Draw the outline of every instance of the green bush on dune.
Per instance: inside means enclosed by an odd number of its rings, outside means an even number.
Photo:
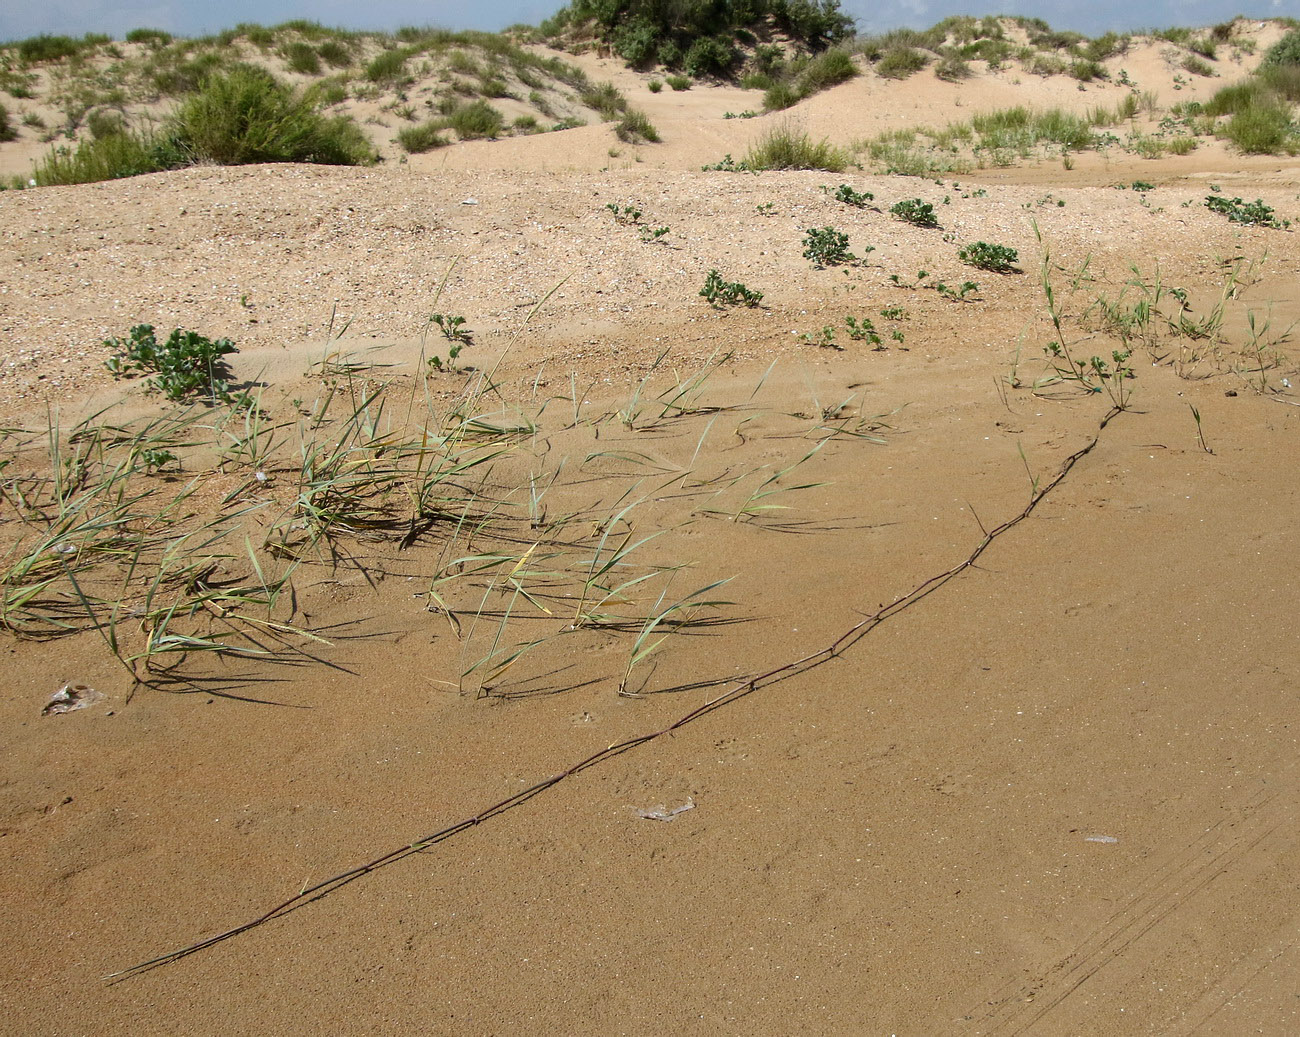
[[[257,66],[235,65],[226,73],[209,76],[198,92],[184,101],[156,132],[115,133],[82,142],[74,151],[55,149],[36,168],[34,178],[40,185],[85,183],[171,169],[199,163],[230,165],[266,162],[301,162],[346,165],[367,164],[375,160],[374,150],[360,128],[350,118],[323,115],[312,98],[291,89]]]

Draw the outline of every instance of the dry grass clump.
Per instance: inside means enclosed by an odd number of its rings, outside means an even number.
[[[751,170],[818,169],[841,173],[850,163],[849,155],[842,149],[835,146],[826,138],[815,142],[807,133],[787,122],[769,129],[750,147],[743,160],[743,165]]]

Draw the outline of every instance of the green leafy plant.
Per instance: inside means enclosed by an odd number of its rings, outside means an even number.
[[[238,403],[242,397],[229,388],[229,369],[223,358],[239,351],[229,339],[214,340],[190,331],[175,328],[164,343],[158,344],[153,326],[141,324],[132,328],[127,339],[114,338],[105,340],[104,345],[115,352],[104,364],[114,377],[132,377],[147,373],[146,384],[151,391],[156,391],[175,401],[206,396],[214,401]]]
[[[1018,259],[1018,250],[1006,246],[979,241],[963,247],[958,251],[958,256],[961,261],[976,268],[999,273],[1015,272]]]
[[[433,313],[430,318],[430,322],[438,327],[445,338],[449,341],[470,344],[472,340],[472,332],[464,326],[467,318],[457,315],[445,315],[441,313]]]
[[[756,205],[756,213],[765,217],[775,215],[776,205],[772,202],[767,202]]]
[[[670,228],[666,226],[662,226],[654,228],[647,226],[639,227],[640,237],[643,242],[657,242],[662,240],[666,235],[670,233]]]
[[[900,201],[889,208],[891,214],[907,222],[920,227],[935,227],[939,226],[933,205],[917,198]]]
[[[1231,199],[1213,195],[1206,197],[1205,204],[1210,210],[1226,216],[1230,221],[1247,225],[1255,225],[1277,229],[1284,229],[1290,226],[1290,221],[1276,218],[1275,211],[1260,199],[1247,204],[1239,196]]]
[[[711,269],[707,274],[705,283],[699,294],[717,309],[727,305],[742,304],[749,307],[757,306],[763,298],[763,293],[748,288],[742,282],[725,282],[717,269]]]
[[[874,200],[874,195],[870,192],[858,192],[847,184],[841,184],[832,193],[828,187],[823,187],[824,191],[831,193],[834,199],[848,205],[860,208],[866,208],[870,202]]]
[[[872,320],[866,317],[859,319],[849,316],[845,316],[845,323],[851,339],[855,341],[864,341],[878,350],[883,348],[881,337],[877,331]]]
[[[953,301],[965,301],[967,296],[977,292],[980,288],[976,282],[964,281],[958,288],[954,288],[941,281],[936,281],[930,286],[942,296]]]
[[[749,165],[743,161],[738,163],[733,158],[729,152],[723,159],[716,163],[701,166],[701,171],[748,172],[753,171]]]
[[[624,225],[637,225],[643,215],[643,211],[633,205],[620,206],[616,203],[607,203],[605,208],[612,213],[615,222]]]
[[[855,262],[859,259],[850,252],[848,235],[830,226],[805,229],[803,241],[803,256],[813,262],[816,267],[821,268],[828,266]],[[866,252],[874,251],[873,247],[868,246]]]
[[[800,337],[805,343],[823,348],[842,350],[842,346],[835,341],[836,329],[830,325],[826,325],[817,333],[805,333]]]

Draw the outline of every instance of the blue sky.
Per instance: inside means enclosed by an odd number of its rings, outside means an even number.
[[[154,27],[189,36],[214,32],[245,21],[270,25],[299,17],[346,28],[391,30],[404,25],[497,30],[516,22],[535,24],[563,5],[557,0],[483,0],[467,5],[461,0],[371,0],[367,3],[338,0],[226,0],[222,4],[201,0],[44,0],[34,3],[5,0],[0,8],[0,41],[44,33],[80,35],[88,31],[108,33],[118,38],[133,27]],[[974,0],[842,0],[841,8],[856,18],[862,32],[876,32],[899,27],[926,27],[950,14],[1018,14],[1042,17],[1055,28],[1072,29],[1095,35],[1108,30],[1125,31],[1139,28],[1210,25],[1241,14],[1251,17],[1300,16],[1300,0],[1128,0],[1001,0]]]

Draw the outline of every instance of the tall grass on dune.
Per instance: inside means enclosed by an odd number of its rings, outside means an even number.
[[[200,91],[183,102],[157,131],[117,132],[84,141],[73,151],[54,149],[37,166],[33,177],[40,186],[85,183],[132,176],[202,163],[233,165],[266,162],[300,162],[346,165],[368,164],[374,160],[373,148],[359,127],[350,118],[322,115],[312,95],[295,92],[259,67],[238,64],[225,73],[208,77]]]
[[[808,134],[789,123],[782,123],[769,129],[751,146],[742,163],[751,170],[779,170],[818,169],[841,173],[849,164],[849,157],[844,150],[833,145],[825,138],[815,142]]]

